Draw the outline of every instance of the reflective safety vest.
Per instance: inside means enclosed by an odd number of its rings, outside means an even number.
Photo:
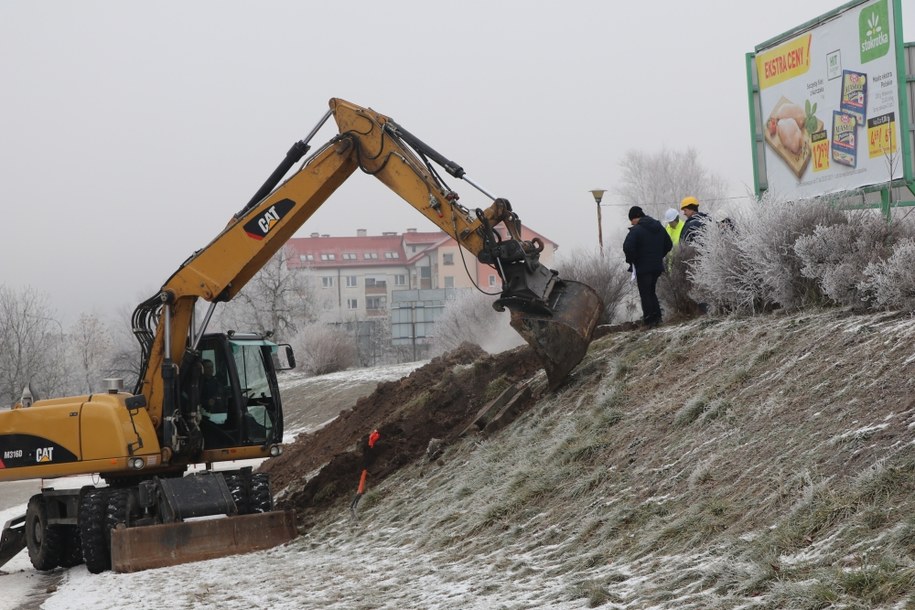
[[[678,249],[678,245],[680,240],[680,236],[685,223],[682,219],[677,223],[676,227],[672,227],[669,223],[665,225],[665,229],[670,237],[673,244],[673,248],[672,252],[674,252]]]

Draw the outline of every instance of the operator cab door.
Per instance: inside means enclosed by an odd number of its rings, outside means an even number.
[[[274,353],[277,349],[277,345],[261,340],[251,340],[230,338],[228,342],[231,355],[230,366],[234,366],[237,383],[237,399],[242,445],[277,443],[282,441],[283,428],[281,404],[274,365]]]

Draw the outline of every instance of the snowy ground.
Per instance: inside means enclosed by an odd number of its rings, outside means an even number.
[[[269,608],[275,610],[325,609],[329,610],[431,608],[491,609],[501,606],[508,608],[535,608],[544,592],[543,588],[532,589],[525,583],[513,584],[510,575],[493,570],[489,575],[479,573],[479,567],[452,561],[446,556],[437,557],[423,554],[420,562],[413,545],[390,532],[355,529],[347,520],[342,520],[336,533],[324,531],[319,537],[303,537],[288,545],[263,552],[131,574],[89,574],[83,566],[67,571],[57,591],[40,606],[45,610],[148,608]],[[584,608],[583,600],[572,604],[549,604],[553,608]],[[491,587],[491,596],[483,591]]]
[[[24,610],[30,608],[94,609],[135,607],[222,608],[250,598],[251,607],[302,608],[301,601],[280,605],[276,601],[256,598],[264,589],[252,583],[266,582],[287,573],[288,564],[306,556],[309,564],[317,560],[294,545],[289,548],[214,561],[166,569],[131,575],[90,575],[84,566],[44,574],[34,570],[24,550],[0,569],[0,610]],[[318,377],[308,377],[295,373],[284,374],[280,380],[287,411],[287,440],[327,423],[329,412],[350,406],[357,397],[369,394],[378,382],[399,379],[423,363],[409,364],[341,372]],[[4,483],[0,497],[0,525],[24,513],[29,498],[40,490],[40,480]],[[54,483],[60,488],[78,487],[92,481],[87,477],[75,477]],[[320,408],[288,400],[287,396],[301,393],[320,403]],[[257,464],[255,460],[241,464],[237,462],[225,464],[225,469]],[[327,554],[320,553],[331,568],[342,560],[331,560]],[[317,574],[314,588],[329,575]],[[288,592],[279,591],[280,596],[295,600]],[[251,596],[243,591],[244,586],[252,589]],[[303,566],[307,571],[312,574],[314,567]],[[189,592],[185,595],[175,595],[178,590]],[[239,584],[226,588],[226,582]],[[220,596],[207,591],[221,591]]]

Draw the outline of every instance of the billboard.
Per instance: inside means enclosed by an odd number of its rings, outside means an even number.
[[[868,188],[908,178],[909,142],[903,135],[908,125],[900,7],[901,0],[857,0],[757,47],[747,58],[757,195],[766,190],[794,199]]]

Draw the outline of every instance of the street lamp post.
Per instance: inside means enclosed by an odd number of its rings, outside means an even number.
[[[605,189],[594,189],[590,191],[597,205],[597,214],[598,234],[600,250],[601,255],[603,255],[602,224],[600,204],[603,196],[606,191]]]

